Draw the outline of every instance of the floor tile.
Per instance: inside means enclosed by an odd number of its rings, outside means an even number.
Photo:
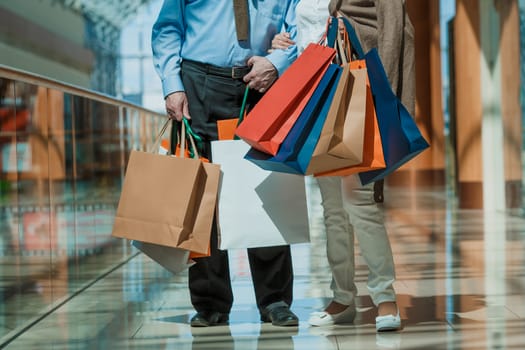
[[[394,254],[397,276],[395,284],[403,327],[400,332],[376,333],[374,324],[376,311],[366,289],[368,270],[356,244],[356,282],[359,292],[356,302],[358,313],[353,324],[327,327],[311,327],[306,323],[310,313],[321,309],[331,301],[331,276],[326,257],[326,239],[321,215],[319,194],[314,182],[308,181],[311,219],[311,243],[292,246],[294,269],[294,302],[291,309],[300,317],[299,327],[279,327],[261,323],[255,300],[246,251],[234,250],[229,252],[234,302],[229,325],[205,328],[191,328],[188,321],[195,314],[189,297],[187,271],[172,275],[150,259],[130,248],[128,243],[118,243],[103,250],[68,262],[59,257],[19,251],[16,259],[0,258],[0,291],[5,300],[0,306],[0,341],[8,341],[6,349],[214,349],[258,350],[273,349],[447,349],[525,349],[525,252],[525,216],[516,212],[500,213],[491,217],[489,226],[482,211],[457,209],[449,192],[439,188],[418,191],[394,188],[386,189],[386,223]],[[53,271],[48,268],[50,259],[56,263]]]

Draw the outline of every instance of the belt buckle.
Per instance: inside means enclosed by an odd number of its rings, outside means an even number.
[[[231,75],[232,79],[241,79],[247,72],[247,67],[241,66],[234,66],[233,68],[232,66]]]

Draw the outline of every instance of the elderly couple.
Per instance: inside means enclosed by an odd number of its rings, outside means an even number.
[[[209,141],[217,139],[216,120],[229,118],[239,112],[245,88],[250,87],[249,103],[252,107],[262,95],[296,58],[308,43],[319,41],[324,32],[329,16],[346,17],[355,28],[365,51],[377,47],[391,85],[409,111],[414,111],[413,40],[413,29],[406,12],[403,0],[206,0],[165,0],[152,30],[152,47],[155,67],[161,79],[167,112],[171,119],[181,120],[183,116],[190,119],[193,128],[205,141],[204,156],[211,157]],[[368,290],[377,309],[376,326],[377,332],[397,330],[402,327],[394,289],[395,271],[392,253],[384,223],[382,204],[375,201],[374,191],[381,191],[381,186],[368,185],[362,186],[356,175],[344,178],[334,177],[319,178],[327,240],[327,254],[332,273],[333,299],[322,311],[311,313],[308,323],[313,326],[325,326],[353,322],[356,314],[355,300],[357,291],[354,281],[354,232],[356,233],[361,252],[369,269]],[[248,256],[258,309],[263,322],[270,322],[276,326],[298,326],[299,320],[291,310],[293,278],[292,261],[289,246],[248,248]],[[189,290],[196,313],[191,320],[191,327],[204,327],[228,323],[233,300],[227,252],[217,249],[217,233],[212,231],[211,256],[198,259],[189,271]],[[238,18],[238,8],[247,8],[247,16]]]

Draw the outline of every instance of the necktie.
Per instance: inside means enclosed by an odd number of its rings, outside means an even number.
[[[237,37],[238,41],[244,41],[248,40],[249,32],[249,24],[248,9],[248,5],[247,0],[233,0],[233,4],[235,20]]]

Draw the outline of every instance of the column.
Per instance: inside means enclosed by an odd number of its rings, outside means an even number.
[[[499,1],[489,17],[487,4],[474,0],[457,0],[456,5],[456,15],[454,27],[455,119],[457,177],[459,206],[463,208],[480,209],[487,205],[498,207],[515,207],[521,205],[521,142],[521,117],[519,97],[519,24],[517,4],[516,0]]]
[[[425,151],[409,162],[387,178],[386,183],[391,186],[421,186],[444,185],[445,181],[445,159],[444,124],[442,104],[441,55],[439,9],[439,0],[422,1],[418,0],[407,0],[406,4],[408,13],[414,27],[415,33],[416,93],[416,115],[414,116],[423,135],[431,145],[430,149]]]
[[[520,97],[520,87],[521,83],[520,74],[520,31],[519,8],[517,0],[502,0],[497,2],[500,19],[500,35],[501,85],[501,114],[503,123],[505,184],[505,202],[507,208],[520,208],[522,204],[522,164],[521,160],[522,146],[522,119]]]

